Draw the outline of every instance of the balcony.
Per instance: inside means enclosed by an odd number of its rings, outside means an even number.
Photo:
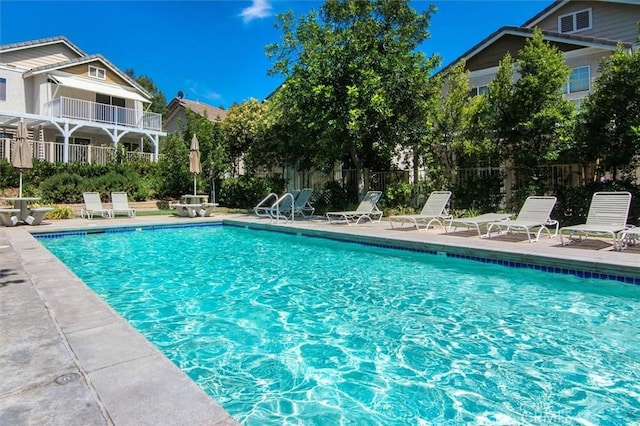
[[[74,144],[69,144],[69,162],[74,163],[81,163],[102,165],[106,164],[113,163],[116,157],[116,150],[111,146],[82,145]],[[32,147],[32,158],[53,163],[62,163],[64,158],[64,143],[45,141],[29,141]],[[127,162],[154,162],[154,154],[145,152],[135,151],[127,151],[123,160]],[[0,139],[0,158],[4,158],[9,162],[11,162],[15,140],[11,139]]]
[[[52,117],[73,119],[91,122],[155,131],[162,131],[162,118],[161,114],[150,112],[145,112],[134,109],[121,107],[65,97],[59,97],[45,104],[45,114]]]

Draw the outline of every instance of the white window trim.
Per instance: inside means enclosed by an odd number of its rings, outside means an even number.
[[[0,77],[0,80],[2,80],[4,84],[4,93],[1,94],[4,95],[0,97],[0,101],[4,101],[3,102],[7,101],[7,79],[3,77]]]
[[[88,68],[88,76],[92,78],[103,80],[106,80],[106,69],[94,66],[95,65],[89,65]],[[94,71],[93,73],[91,72]]]
[[[589,64],[584,66],[574,67],[571,71],[572,74],[574,70],[585,68],[587,69],[588,76],[587,80],[588,82],[588,86],[586,90],[573,91],[572,93],[571,89],[571,81],[568,81],[565,86],[565,90],[564,94],[569,95],[569,94],[582,93],[587,93],[591,91],[591,73]]]
[[[566,14],[558,16],[558,33],[565,34],[571,34],[584,31],[589,30],[593,28],[593,13],[592,8],[588,8],[576,11]],[[586,11],[590,12],[589,13],[589,24],[587,28],[576,29],[577,25],[577,14],[581,13]],[[563,17],[572,16],[573,20],[573,30],[571,31],[563,32],[561,22]]]

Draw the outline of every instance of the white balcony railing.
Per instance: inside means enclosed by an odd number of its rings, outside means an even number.
[[[109,146],[79,145],[77,144],[69,144],[69,163],[76,163],[99,164],[107,164],[113,161],[115,154],[114,148]],[[59,163],[63,162],[63,143],[40,141],[31,142],[33,158],[53,163]],[[134,151],[127,151],[125,157],[125,161],[134,161],[153,162],[153,153]],[[0,139],[0,158],[4,158],[10,162],[13,149],[14,140],[10,139]]]
[[[75,119],[99,123],[114,124],[127,127],[132,127],[158,131],[162,130],[162,118],[161,114],[150,112],[145,112],[138,110],[65,97],[60,97],[48,102],[45,106],[45,114],[57,118],[66,118]]]

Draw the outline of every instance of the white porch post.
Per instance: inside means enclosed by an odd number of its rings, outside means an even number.
[[[64,134],[63,151],[63,162],[68,164],[69,160],[69,123],[65,121],[64,125],[64,129],[63,136]]]

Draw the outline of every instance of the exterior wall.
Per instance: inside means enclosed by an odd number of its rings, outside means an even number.
[[[178,122],[186,123],[186,116],[184,108],[179,107],[177,111],[165,122],[165,132],[168,134],[177,133],[179,129]]]
[[[0,101],[0,109],[5,111],[14,112],[23,112],[26,110],[25,93],[25,83],[20,70],[16,70],[1,66],[0,67],[0,78],[6,78],[6,101]]]
[[[630,43],[637,43],[638,31],[637,22],[640,21],[640,4],[632,5],[613,2],[585,1],[570,1],[564,6],[560,8],[552,14],[536,24],[540,29],[549,31],[560,32],[558,26],[558,17],[562,15],[587,9],[592,9],[592,29],[580,31],[571,34],[583,36],[602,38]]]
[[[599,73],[599,66],[600,60],[604,57],[609,56],[611,52],[593,49],[582,49],[578,51],[568,52],[564,54],[565,62],[569,68],[575,68],[585,66],[589,66],[590,72],[590,80],[592,82]],[[498,71],[498,67],[489,68],[470,72],[469,79],[470,87],[476,87],[488,85],[495,77]],[[592,83],[589,91],[579,92],[568,94],[564,97],[568,100],[575,100],[584,98],[593,91]],[[518,78],[517,72],[513,79]]]
[[[36,46],[32,48],[26,48],[8,52],[4,52],[0,54],[0,63],[10,64],[18,68],[26,70],[71,60],[79,57],[77,53],[70,49],[63,43],[50,44],[52,45]]]
[[[126,81],[98,60],[93,62],[80,64],[60,69],[60,71],[66,72],[77,76],[81,76],[89,79],[93,81],[98,81],[115,84],[128,87],[132,85]],[[105,80],[97,79],[89,77],[88,71],[90,65],[99,68],[105,69]]]

